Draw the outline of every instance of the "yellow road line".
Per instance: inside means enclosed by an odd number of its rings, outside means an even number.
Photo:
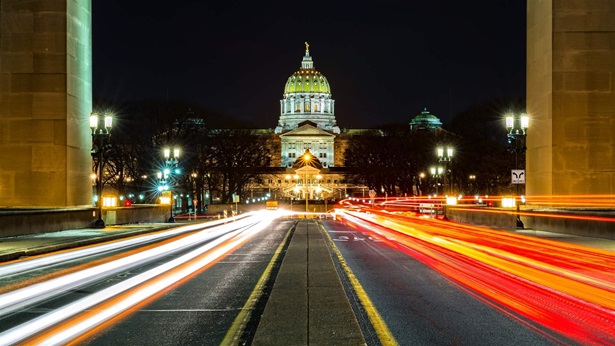
[[[373,327],[382,345],[398,345],[398,343],[374,305],[343,257],[341,253],[324,227],[320,224],[321,228],[330,244],[333,251],[337,257],[341,266],[344,271],[364,308]]]
[[[249,297],[223,339],[220,345],[236,345],[239,343],[239,339],[243,333],[248,321],[250,319],[255,305],[258,301],[263,293],[265,282],[268,280],[274,265],[281,253],[290,236],[293,226],[288,231],[284,239],[278,247],[268,265],[255,286]]]

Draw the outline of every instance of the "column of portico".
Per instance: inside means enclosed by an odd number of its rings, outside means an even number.
[[[0,69],[2,84],[0,90],[0,207],[67,207],[92,205],[92,188],[90,176],[92,170],[91,151],[91,135],[88,118],[92,110],[91,4],[89,0],[77,1],[57,0],[35,1],[3,0],[0,9]]]
[[[594,194],[615,194],[615,107],[615,19],[615,1],[549,1],[527,0],[527,112],[531,118],[527,136],[527,195]]]

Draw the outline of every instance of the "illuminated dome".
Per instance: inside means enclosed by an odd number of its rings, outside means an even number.
[[[431,130],[441,128],[442,124],[439,118],[429,112],[425,106],[423,111],[418,115],[413,118],[410,123],[410,130]]]
[[[329,84],[326,78],[319,72],[313,69],[309,70],[300,70],[296,72],[290,77],[289,77],[284,90],[285,94],[298,92],[303,93],[307,92],[320,93],[325,93],[330,94],[331,92]]]
[[[309,51],[309,46],[306,41],[306,50],[299,70],[289,77],[284,88],[283,98],[280,102],[280,115],[278,127],[276,127],[276,133],[280,133],[297,128],[298,124],[307,120],[316,124],[318,128],[339,133],[339,128],[336,124],[334,113],[334,101],[332,98],[330,85],[325,76],[314,69],[314,64]]]

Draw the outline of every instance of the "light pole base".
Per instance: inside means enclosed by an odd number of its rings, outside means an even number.
[[[105,228],[105,224],[104,220],[99,218],[94,223],[92,227],[95,228]]]
[[[520,218],[520,217],[517,216],[516,221],[516,229],[524,229],[524,224]]]
[[[167,222],[170,223],[174,223],[175,221],[175,219],[172,215],[168,220]]]

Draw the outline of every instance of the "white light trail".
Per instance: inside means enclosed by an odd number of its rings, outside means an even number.
[[[4,265],[0,265],[0,278],[18,273],[22,273],[43,268],[44,266],[48,266],[80,258],[86,256],[94,255],[108,251],[146,243],[161,239],[168,238],[180,234],[201,229],[212,228],[228,222],[228,220],[223,219],[201,224],[187,225],[179,227],[166,231],[154,234],[145,235],[132,239],[128,239],[84,249],[80,249],[63,253],[11,263]],[[252,215],[252,213],[246,213],[237,218],[244,218]]]
[[[269,225],[273,219],[268,215],[260,214],[257,218],[256,224],[244,225],[247,229],[241,229],[228,233],[209,243],[178,258],[124,281],[74,302],[66,306],[8,330],[0,334],[0,344],[13,344],[19,342],[56,324],[141,284],[197,257],[213,249],[215,250],[180,271],[174,272],[158,281],[136,290],[108,309],[102,310],[87,318],[54,335],[42,344],[49,345],[59,345],[64,344],[109,319],[115,316],[186,277],[215,260],[248,238],[259,232]],[[236,238],[231,242],[218,248],[218,246],[231,238]]]
[[[113,274],[157,259],[175,253],[184,249],[215,238],[235,229],[244,227],[255,222],[253,218],[246,218],[239,221],[225,224],[206,232],[199,232],[173,242],[166,244],[129,256],[80,271],[29,286],[0,295],[0,317],[28,306],[61,294],[67,291],[90,283]]]

